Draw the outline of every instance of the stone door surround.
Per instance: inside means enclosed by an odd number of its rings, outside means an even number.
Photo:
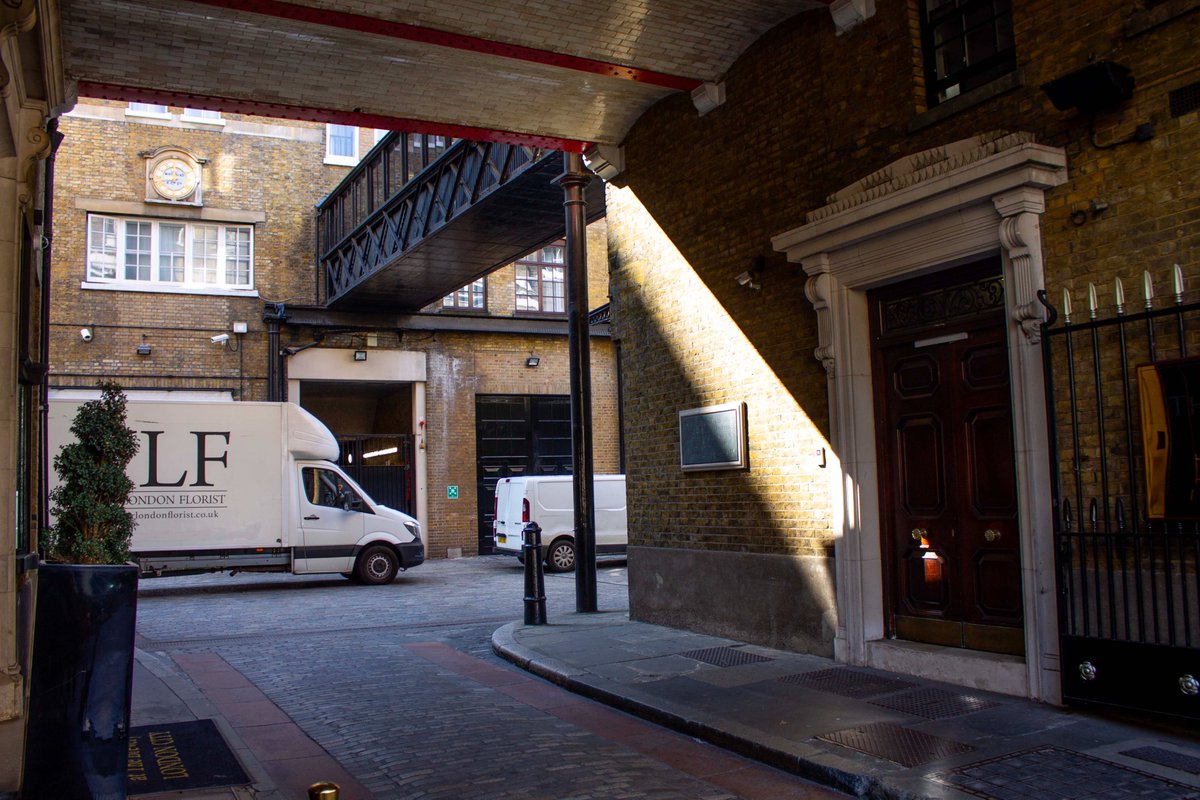
[[[771,243],[807,274],[806,294],[817,313],[819,344],[814,353],[827,370],[831,444],[837,460],[834,515],[838,619],[835,648],[839,661],[912,671],[938,670],[930,676],[1054,702],[1059,700],[1058,649],[1047,444],[1040,334],[1043,313],[1035,293],[1045,287],[1040,227],[1045,191],[1067,181],[1065,151],[1035,143],[1032,134],[993,132],[910,155],[830,195],[827,204],[807,214],[804,224],[774,237]],[[885,641],[880,517],[867,294],[870,288],[960,265],[995,252],[1001,255],[1004,275],[1019,504],[1026,658],[990,657],[950,648],[940,649],[934,660]]]

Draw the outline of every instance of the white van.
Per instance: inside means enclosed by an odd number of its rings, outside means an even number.
[[[498,481],[495,493],[495,512],[493,530],[497,551],[521,555],[522,530],[531,520],[540,526],[547,570],[553,572],[571,571],[575,566],[574,517],[571,476],[502,478]],[[594,475],[594,488],[596,553],[600,555],[625,553],[627,545],[627,520],[625,475]]]
[[[422,564],[425,552],[417,519],[376,502],[333,462],[340,452],[336,438],[316,417],[291,402],[130,401],[127,406],[127,425],[137,433],[140,446],[127,471],[135,486],[126,506],[137,522],[131,541],[131,558],[139,563],[144,576],[217,570],[339,573],[365,584],[389,584],[399,571]],[[51,455],[75,438],[69,427],[82,401],[51,399],[49,434]]]

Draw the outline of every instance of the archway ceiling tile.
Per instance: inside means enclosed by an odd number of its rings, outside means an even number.
[[[588,142],[617,143],[646,109],[679,86],[629,78],[562,66],[558,56],[699,82],[719,80],[745,48],[776,24],[804,10],[827,7],[827,2],[784,0],[447,0],[436,2],[365,0],[306,0],[302,3],[268,0],[61,0],[61,35],[67,77],[81,82],[159,90],[205,98],[262,101],[292,107],[363,113],[399,119],[420,120]],[[535,51],[521,59],[498,55],[510,45]],[[443,33],[457,38],[460,47],[430,43]],[[416,26],[416,38],[395,35],[395,27]]]

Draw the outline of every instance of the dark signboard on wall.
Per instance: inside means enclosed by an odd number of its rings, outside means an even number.
[[[681,468],[686,471],[740,469],[747,467],[746,428],[745,424],[746,408],[745,403],[733,403],[679,411],[679,424]]]

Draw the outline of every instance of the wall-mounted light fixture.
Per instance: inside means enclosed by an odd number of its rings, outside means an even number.
[[[88,327],[84,327],[79,330],[79,335],[83,342],[91,342],[93,339],[93,332],[92,328]]]
[[[151,345],[144,343],[138,345],[136,349],[136,353],[140,356],[147,356],[151,355],[152,351]]]
[[[1134,79],[1128,67],[1101,59],[1040,86],[1056,108],[1062,112],[1076,107],[1081,113],[1092,115],[1115,106],[1131,97],[1134,85]]]
[[[534,355],[530,355],[526,360],[526,366],[532,368],[538,367],[540,363],[540,357]]]
[[[1135,81],[1130,69],[1120,64],[1104,60],[1099,60],[1044,84],[1041,87],[1057,110],[1065,111],[1075,108],[1082,114],[1089,117],[1088,128],[1090,141],[1096,149],[1107,150],[1129,143],[1139,143],[1149,141],[1155,137],[1155,126],[1151,123],[1137,124],[1133,133],[1122,139],[1105,144],[1098,143],[1095,134],[1095,118],[1100,113],[1114,108],[1132,98]]]
[[[366,350],[355,350],[353,356],[353,360],[357,362],[364,362],[367,360],[368,354]]]

